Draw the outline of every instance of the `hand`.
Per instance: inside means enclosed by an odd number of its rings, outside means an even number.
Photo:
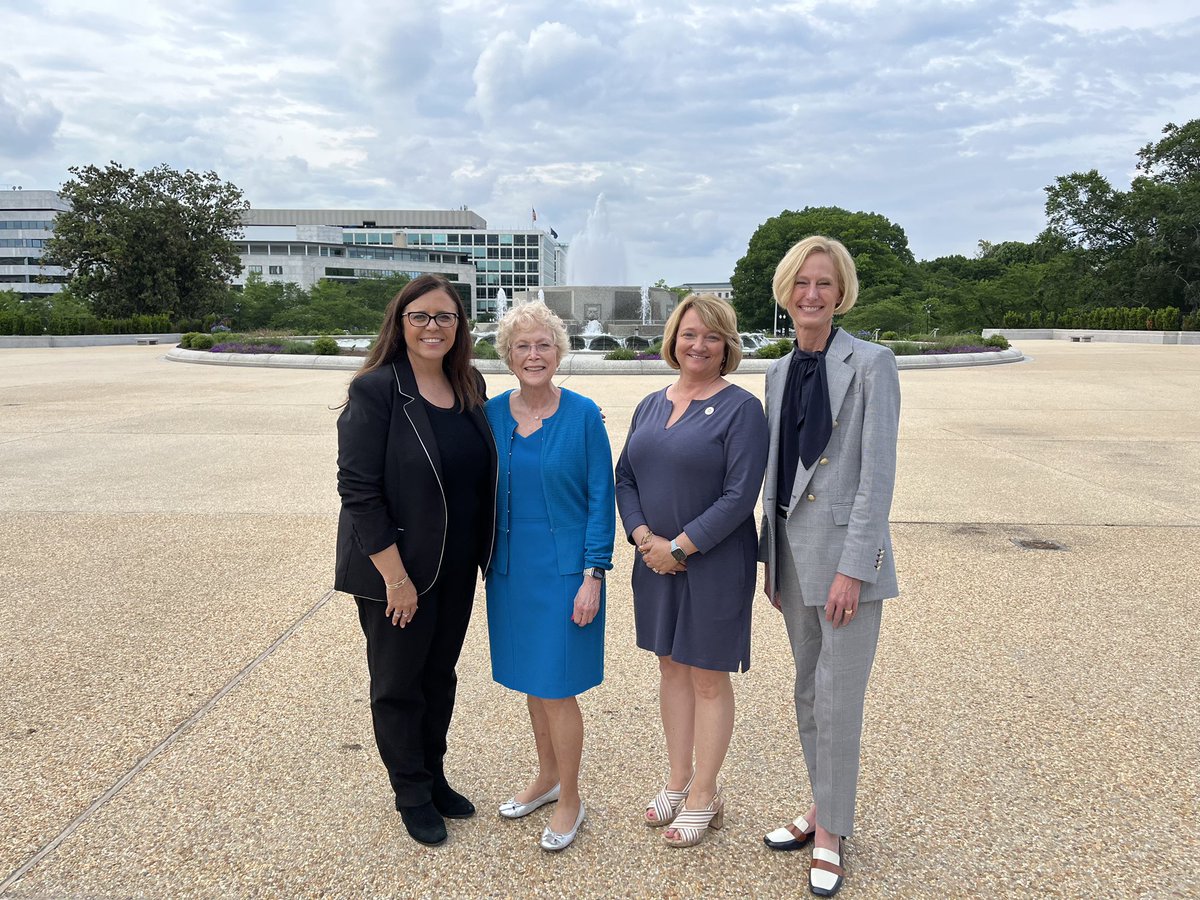
[[[600,604],[601,588],[601,580],[585,575],[575,597],[573,613],[571,618],[574,623],[581,627],[590,624],[598,613]]]
[[[670,541],[663,537],[657,535],[651,539],[650,545],[642,554],[642,561],[657,574],[672,575],[686,570],[686,563],[679,562],[672,556],[670,548]]]
[[[836,628],[849,624],[857,612],[862,582],[858,579],[847,576],[841,573],[837,573],[831,586],[825,608],[825,618]]]
[[[769,564],[764,565],[764,574],[763,591],[774,608],[781,611],[781,604],[779,592],[773,589]]]
[[[398,589],[388,589],[385,616],[391,619],[393,626],[398,625],[402,629],[411,622],[418,608],[418,597],[411,580]]]

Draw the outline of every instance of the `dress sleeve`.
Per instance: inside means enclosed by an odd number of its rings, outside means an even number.
[[[732,533],[735,528],[753,515],[763,481],[768,449],[767,422],[762,407],[756,398],[750,396],[734,411],[727,422],[724,440],[724,469],[721,493],[716,501],[682,529],[702,553],[709,551]]]
[[[584,427],[587,471],[587,507],[588,511],[584,553],[584,568],[596,567],[607,570],[612,568],[612,558],[615,527],[614,483],[611,444],[599,408],[592,404],[588,408]]]
[[[641,505],[636,477],[629,459],[629,444],[637,428],[648,398],[644,398],[638,405],[634,412],[624,446],[617,463],[615,488],[617,505],[628,542],[633,544],[632,534],[639,526],[647,524]]]
[[[362,378],[356,378],[349,384],[347,404],[338,419],[338,490],[344,510],[350,515],[356,534],[364,552],[370,556],[395,543],[396,528],[387,508],[384,489],[384,473],[391,413],[387,394],[370,385]]]

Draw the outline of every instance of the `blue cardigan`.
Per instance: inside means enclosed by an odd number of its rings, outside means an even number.
[[[614,479],[611,446],[599,408],[591,399],[562,388],[557,412],[542,423],[542,467],[543,488],[555,545],[559,574],[570,575],[591,567],[611,570],[615,528]],[[496,512],[497,518],[496,542],[491,564],[497,574],[507,574],[510,555],[510,465],[513,434],[518,424],[510,412],[510,390],[486,402],[485,412],[497,446],[499,466]]]

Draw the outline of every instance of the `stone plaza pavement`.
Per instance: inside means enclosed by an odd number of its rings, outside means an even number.
[[[490,682],[482,593],[464,652],[448,770],[481,814],[451,825],[448,844],[426,849],[405,836],[372,741],[362,639],[350,599],[329,593],[336,513],[334,421],[347,373],[208,367],[166,362],[162,346],[0,351],[0,894],[4,897],[804,897],[808,854],[768,852],[760,837],[807,805],[790,696],[790,659],[781,619],[759,596],[750,672],[735,676],[738,723],[725,771],[727,825],[693,850],[668,849],[640,815],[665,773],[653,658],[633,646],[628,544],[619,540],[608,596],[607,680],[584,697],[586,823],[575,846],[554,856],[535,845],[547,813],[510,823],[494,812],[530,775],[533,753],[522,698]],[[1028,341],[1019,345],[1030,360],[1010,366],[901,372],[904,407],[893,523],[903,596],[889,602],[867,705],[857,830],[847,845],[847,897],[1000,896],[1037,889],[1061,897],[1200,896],[1200,575],[1200,348]],[[566,383],[604,406],[614,449],[622,445],[633,406],[667,376],[586,376]],[[1020,549],[1019,539],[1059,542],[1065,551]],[[761,375],[732,378],[761,395]],[[488,376],[493,393],[513,384],[509,376]]]

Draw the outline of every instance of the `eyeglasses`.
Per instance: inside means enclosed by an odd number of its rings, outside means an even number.
[[[455,325],[459,319],[458,313],[443,312],[432,315],[425,312],[408,312],[402,314],[414,327],[421,328],[427,326],[431,319],[440,327],[447,328]]]
[[[533,349],[536,349],[539,355],[544,356],[549,355],[557,349],[555,344],[547,342],[541,342],[536,344],[522,343],[517,343],[512,346],[512,353],[516,356],[527,356],[531,353]]]

